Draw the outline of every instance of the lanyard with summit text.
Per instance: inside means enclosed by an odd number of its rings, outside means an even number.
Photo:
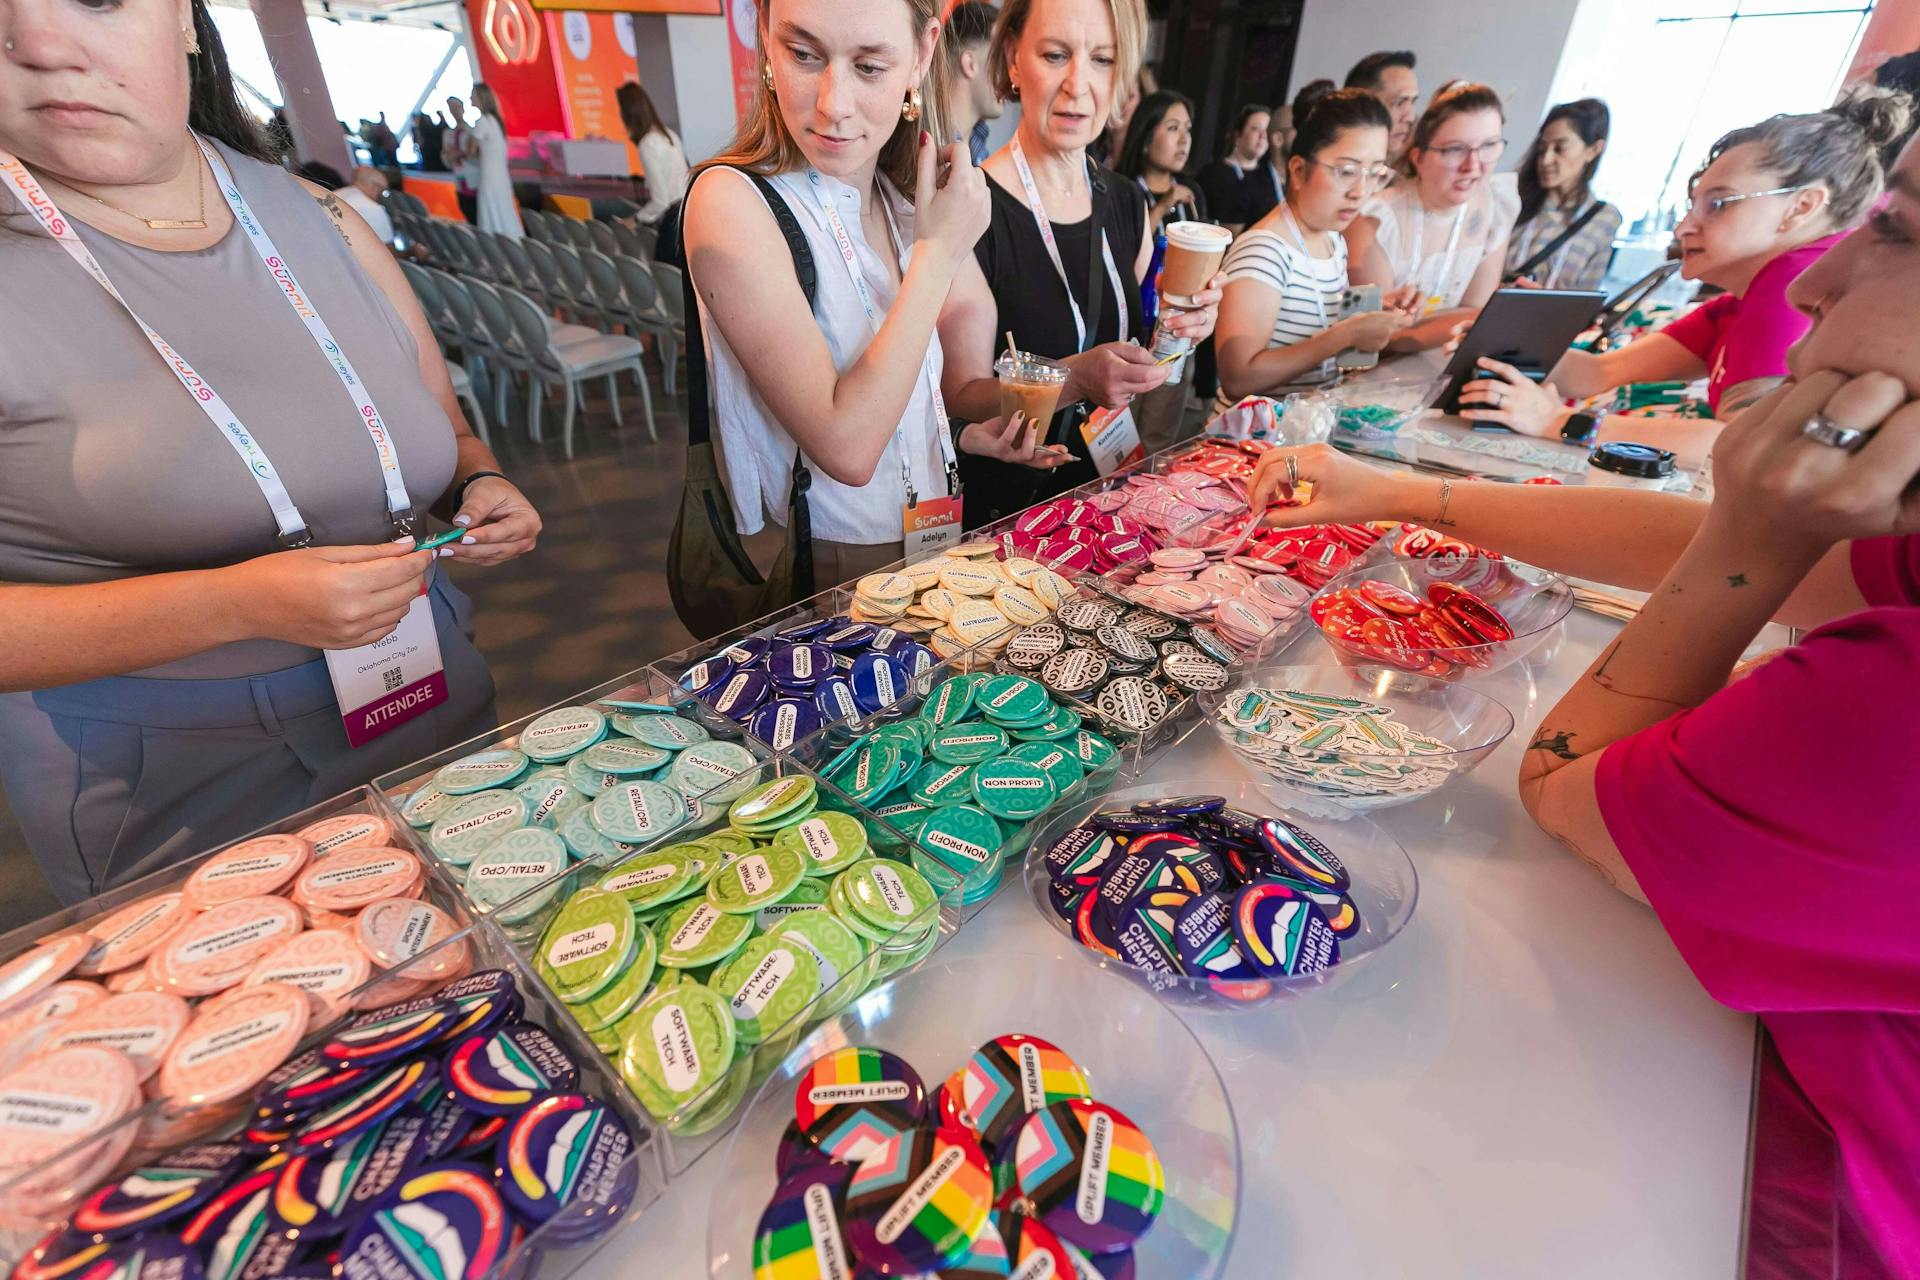
[[[816,170],[808,168],[807,178],[837,243],[844,264],[858,293],[872,333],[877,336],[883,326],[880,312],[859,262],[854,244],[832,195]],[[940,444],[946,468],[950,495],[959,494],[958,467],[939,379],[933,370],[932,350],[937,334],[922,360],[922,375],[929,389],[933,410],[936,436]],[[896,437],[908,507],[918,506],[918,494],[911,473],[908,444],[903,425],[896,425]],[[899,231],[883,192],[875,196],[880,200],[896,245],[900,245]],[[903,278],[910,262],[901,245],[899,259]]]
[[[1444,308],[1449,286],[1449,280],[1467,208],[1463,204],[1457,212],[1450,232],[1439,275],[1432,291],[1425,291],[1422,253],[1426,218],[1425,208],[1416,196],[1410,267],[1415,283],[1422,285],[1422,315]]]
[[[1067,273],[1051,225],[1018,137],[1011,144],[1011,154],[1024,189],[1025,197],[1046,250],[1066,292],[1077,334],[1077,351],[1086,351],[1090,340],[1089,320],[1082,313],[1078,302],[1072,292]],[[1118,340],[1125,343],[1129,335],[1129,310],[1126,302],[1127,294],[1104,226],[1091,229],[1098,233],[1105,266],[1111,285],[1118,314]],[[1087,177],[1091,191],[1091,174]],[[1099,323],[1096,315],[1091,323]]]
[[[0,150],[0,179],[27,211],[81,268],[126,310],[161,359],[243,461],[273,513],[282,547],[302,547],[312,542],[309,528],[261,445],[213,387],[195,368],[135,311],[33,175],[12,155]],[[407,536],[415,532],[414,514],[394,442],[363,382],[267,233],[251,211],[226,165],[196,136],[198,144],[235,219],[279,289],[349,393],[379,458],[389,514],[396,532]]]

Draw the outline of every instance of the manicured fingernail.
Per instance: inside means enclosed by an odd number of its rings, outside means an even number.
[[[472,518],[465,514],[460,514],[453,519],[452,523],[461,527],[466,527],[470,526],[472,522]]]
[[[455,554],[454,548],[444,546],[437,549],[437,556],[441,558],[449,557]]]
[[[478,539],[470,535],[460,539],[460,545],[474,545]]]
[[[417,540],[411,535],[404,535],[393,540],[395,543],[401,545],[413,545]]]

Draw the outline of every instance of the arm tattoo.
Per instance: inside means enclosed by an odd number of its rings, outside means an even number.
[[[336,230],[344,241],[351,245],[352,241],[344,222],[344,208],[333,193],[329,192],[315,198],[334,220]]]
[[[1727,581],[1730,588],[1741,588],[1748,586],[1748,580],[1745,573],[1727,576]]]
[[[1534,741],[1529,744],[1528,750],[1543,750],[1565,761],[1574,761],[1581,758],[1581,753],[1574,750],[1570,744],[1573,734],[1569,732],[1551,732],[1543,728]]]

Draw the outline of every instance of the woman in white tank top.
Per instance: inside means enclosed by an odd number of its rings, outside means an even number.
[[[686,205],[687,259],[711,348],[718,430],[737,526],[743,534],[759,531],[765,515],[784,525],[796,454],[815,477],[808,498],[818,584],[837,582],[900,558],[908,513],[952,496],[956,448],[1043,468],[1065,459],[1022,438],[1015,424],[994,421],[951,434],[938,388],[943,359],[935,327],[943,308],[962,298],[985,299],[987,288],[971,253],[990,216],[987,190],[961,142],[935,150],[926,115],[942,97],[927,83],[939,26],[936,0],[883,0],[855,6],[828,0],[773,0],[759,10],[762,63],[756,103],[732,148],[708,164],[766,177],[805,235],[818,278],[810,312],[773,209],[744,173],[718,174],[694,183]]]
[[[1497,93],[1482,84],[1464,83],[1452,85],[1434,99],[1415,127],[1406,160],[1411,172],[1391,190],[1367,202],[1346,234],[1353,282],[1393,288],[1413,284],[1420,290],[1419,322],[1395,338],[1390,349],[1400,351],[1425,349],[1445,342],[1456,325],[1471,320],[1499,286],[1508,238],[1518,213],[1518,199],[1510,186],[1488,182],[1504,148],[1504,114]]]

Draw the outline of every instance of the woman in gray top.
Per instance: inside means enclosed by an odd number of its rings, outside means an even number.
[[[70,901],[225,840],[491,726],[493,685],[471,639],[467,603],[409,537],[429,510],[472,531],[443,555],[490,565],[532,549],[540,519],[464,424],[429,329],[388,251],[353,211],[274,166],[237,102],[217,34],[200,0],[187,18],[173,0],[58,1],[0,8],[0,540],[0,775],[38,861],[60,896]],[[344,720],[328,655],[351,702]]]

